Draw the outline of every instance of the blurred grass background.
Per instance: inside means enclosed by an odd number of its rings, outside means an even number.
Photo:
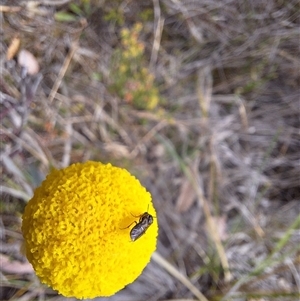
[[[0,58],[1,122],[0,279],[0,300],[66,300],[50,289],[40,284],[20,250],[22,239],[20,228],[22,213],[34,190],[52,168],[62,168],[72,163],[92,160],[107,162],[126,168],[138,177],[152,194],[160,227],[157,252],[139,279],[111,298],[97,298],[101,300],[137,301],[142,300],[245,300],[249,301],[278,300],[299,300],[300,284],[300,175],[299,103],[300,65],[300,1],[253,0],[249,1],[227,0],[223,1],[159,0],[147,1],[40,0],[36,1],[0,1],[1,28]]]

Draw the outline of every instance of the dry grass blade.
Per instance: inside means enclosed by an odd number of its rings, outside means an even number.
[[[4,255],[0,254],[0,270],[6,272],[13,274],[30,274],[34,272],[32,265],[28,262],[22,263],[24,262],[15,261],[11,261],[9,257]]]
[[[161,300],[164,301],[195,301],[195,299],[167,299],[165,300]]]
[[[277,255],[283,248],[288,242],[291,236],[296,229],[299,229],[300,223],[300,215],[299,215],[290,226],[287,230],[285,234],[278,242],[273,251],[266,259],[261,262],[259,262],[253,270],[252,272],[238,280],[237,282],[228,292],[221,300],[222,301],[228,300],[232,295],[234,293],[245,283],[253,279],[256,275],[260,275],[267,267],[269,268],[276,263],[276,262],[281,259],[275,259],[275,255]],[[299,245],[296,251],[297,253],[300,249]],[[299,259],[296,260],[299,261]]]
[[[223,267],[226,281],[229,282],[232,278],[230,271],[229,265],[226,254],[220,236],[219,232],[212,216],[210,210],[207,200],[204,196],[202,188],[203,186],[199,177],[199,173],[192,173],[194,172],[188,169],[186,171],[189,178],[192,182],[196,193],[198,198],[199,203],[205,213],[208,229],[210,236],[214,242]]]
[[[209,66],[205,66],[207,67],[202,68],[198,71],[197,80],[198,80],[197,87],[197,94],[200,108],[204,118],[207,118],[209,113],[211,100],[212,98],[212,89],[213,81],[211,72],[211,68]]]
[[[38,151],[32,146],[28,144],[28,142],[18,137],[14,134],[8,130],[3,127],[0,127],[0,132],[1,132],[9,137],[19,144],[23,147],[35,157],[39,159],[43,164],[48,165],[48,160],[46,156],[41,150],[39,147]],[[31,136],[27,136],[28,139]]]
[[[25,192],[15,189],[1,185],[0,188],[1,193],[5,193],[12,196],[16,198],[19,198],[25,201],[27,201],[33,196],[31,195],[30,195]]]
[[[49,103],[51,103],[55,97],[56,94],[61,84],[61,82],[66,72],[75,53],[78,48],[78,42],[73,42],[71,46],[70,50],[62,66],[54,84],[50,92],[48,99]]]
[[[201,301],[208,301],[206,297],[190,282],[190,280],[181,273],[158,253],[154,252],[152,256],[152,259],[158,264],[166,270],[183,284]]]
[[[71,122],[67,119],[66,124],[65,131],[66,129],[66,134],[64,148],[64,152],[62,162],[62,167],[65,167],[69,165],[70,164],[72,145],[72,138],[71,140],[73,130]]]
[[[23,7],[14,6],[10,6],[0,5],[0,12],[8,13],[19,12],[22,8]]]
[[[188,179],[185,178],[181,181],[183,181],[181,185],[179,195],[176,202],[176,207],[175,207],[178,212],[185,212],[190,209],[190,208],[193,204],[196,198],[196,196],[195,192],[191,183]]]
[[[140,147],[147,142],[152,138],[162,129],[167,125],[167,121],[163,120],[159,122],[146,133],[144,137],[142,137],[138,143],[131,152],[130,155],[131,158],[133,158],[138,155],[139,149]]]
[[[225,280],[229,282],[232,278],[229,267],[229,264],[227,258],[226,253],[222,244],[219,232],[213,218],[207,201],[205,197],[202,189],[203,185],[199,175],[199,171],[188,167],[177,154],[174,148],[169,142],[162,138],[163,137],[158,136],[159,140],[166,145],[172,155],[178,162],[187,178],[191,182],[197,196],[200,205],[204,212],[206,220],[208,232],[209,232],[209,236],[213,241],[216,247],[216,249],[220,258],[221,263],[223,267],[225,276]],[[198,166],[200,164],[195,163],[194,166]]]
[[[165,20],[161,18],[161,12],[159,2],[159,0],[153,0],[154,10],[155,17],[156,21],[155,27],[154,40],[152,48],[150,63],[149,67],[152,71],[157,61],[158,54],[160,46],[161,37],[163,29],[164,21]]]
[[[70,2],[72,1],[70,0],[43,0],[39,1],[36,2],[39,2],[44,5],[57,6],[69,3]]]

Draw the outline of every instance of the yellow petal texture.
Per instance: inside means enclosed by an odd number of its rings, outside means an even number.
[[[130,174],[127,170],[97,162],[89,161],[85,163],[77,163],[60,170],[53,170],[36,190],[32,199],[28,202],[23,215],[22,231],[25,239],[26,256],[34,268],[40,280],[66,297],[91,298],[102,296],[111,296],[138,277],[149,262],[152,254],[156,248],[158,228],[155,210],[152,203],[151,196],[135,177]],[[139,222],[139,216],[146,211],[153,216],[153,224],[147,229],[146,233],[133,243],[130,238],[130,231],[134,225],[134,221]]]

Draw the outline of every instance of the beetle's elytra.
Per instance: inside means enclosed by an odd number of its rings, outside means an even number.
[[[130,233],[130,237],[132,242],[136,241],[136,240],[146,233],[146,231],[150,226],[153,222],[153,216],[151,215],[147,212],[146,212],[139,216],[135,216],[135,217],[139,217],[139,222],[138,222],[135,221],[127,227],[123,229],[129,228],[133,223],[135,223],[135,226],[131,229]]]

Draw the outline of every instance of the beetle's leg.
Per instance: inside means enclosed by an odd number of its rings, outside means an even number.
[[[124,228],[119,228],[122,229],[126,229],[130,227],[133,223],[137,224],[137,222],[135,221],[133,222],[128,226]]]

